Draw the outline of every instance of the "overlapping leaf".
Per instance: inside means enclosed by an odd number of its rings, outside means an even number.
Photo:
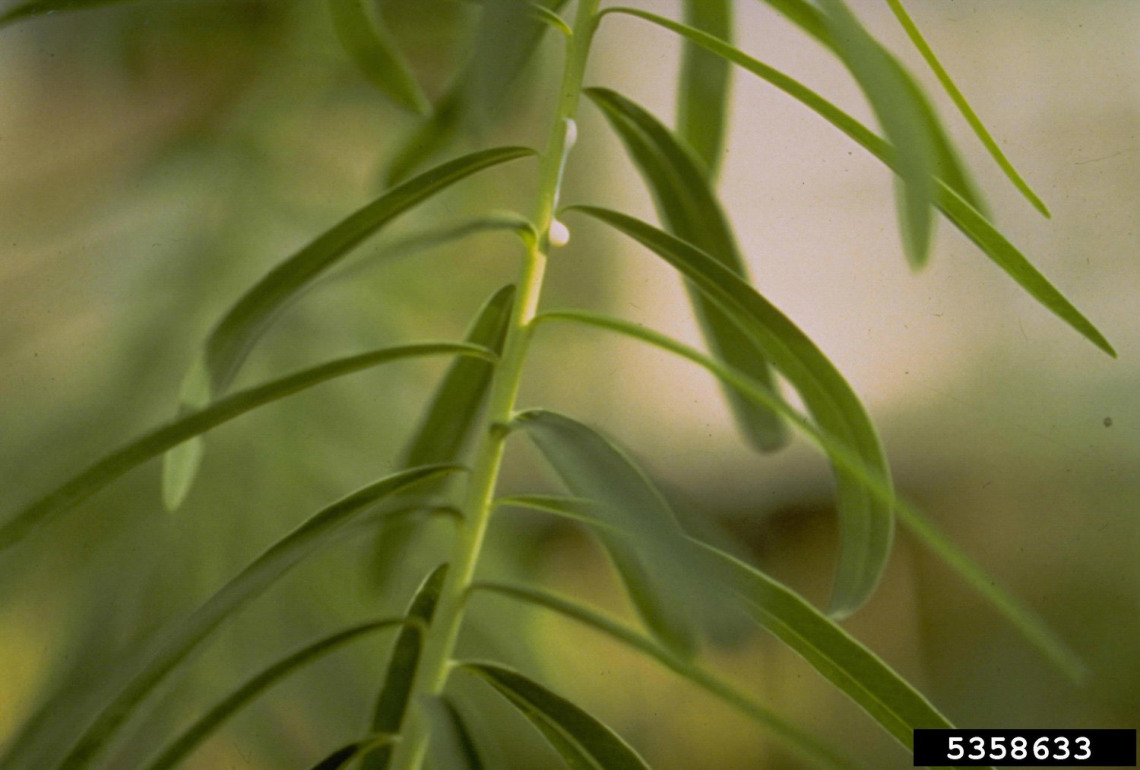
[[[695,247],[632,217],[602,208],[581,206],[572,209],[586,213],[619,229],[662,257],[732,318],[800,394],[817,424],[844,444],[869,469],[885,480],[890,478],[886,457],[869,417],[855,393],[823,353],[787,317],[731,271]],[[873,591],[883,571],[892,543],[894,521],[892,505],[876,498],[854,473],[832,460],[836,480],[841,536],[839,564],[830,609],[837,617],[849,614],[863,604]]]
[[[484,765],[462,715],[451,701],[447,697],[425,696],[417,703],[428,725],[434,765],[449,770],[483,770]]]
[[[603,112],[623,141],[654,195],[659,215],[669,231],[706,252],[747,282],[746,266],[739,252],[726,217],[710,187],[700,164],[661,123],[635,103],[611,90],[594,88],[585,92]],[[711,352],[732,366],[767,384],[771,384],[771,375],[762,350],[712,301],[690,286],[690,296]],[[742,433],[754,447],[768,452],[786,444],[787,435],[774,413],[728,389],[726,395]]]
[[[364,76],[395,103],[413,112],[424,114],[430,109],[429,103],[391,33],[380,18],[369,12],[367,0],[328,0],[328,6],[335,30],[342,45]]]

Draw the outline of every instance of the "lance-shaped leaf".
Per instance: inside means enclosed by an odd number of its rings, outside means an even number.
[[[515,425],[529,436],[573,494],[600,502],[615,525],[616,532],[600,529],[596,533],[610,555],[640,615],[653,633],[680,655],[689,655],[695,650],[698,620],[713,619],[720,605],[701,579],[700,564],[695,558],[668,502],[627,454],[591,428],[562,415],[543,410],[531,410],[516,416]]]
[[[391,33],[378,16],[367,9],[370,3],[365,0],[328,0],[328,6],[336,33],[343,47],[366,78],[397,104],[414,112],[425,114],[429,111],[430,105]]]
[[[446,577],[448,565],[443,563],[429,574],[416,593],[406,614],[407,625],[400,633],[395,643],[384,680],[375,705],[371,723],[371,732],[400,735],[423,645],[423,635],[430,624]],[[362,764],[362,770],[385,770],[389,765],[392,752],[390,746],[384,746],[367,755]]]
[[[59,766],[72,770],[89,767],[112,742],[130,718],[139,710],[153,690],[187,659],[225,620],[267,589],[291,569],[337,538],[356,517],[391,495],[396,494],[419,482],[462,469],[455,466],[429,466],[392,474],[345,497],[320,511],[266,551],[202,605],[163,636],[152,653],[131,660],[114,697],[83,732]]]
[[[596,207],[573,207],[619,229],[662,257],[733,318],[798,392],[819,426],[845,444],[867,468],[884,479],[890,479],[886,457],[872,424],[859,399],[831,362],[795,324],[745,282],[710,256],[671,235],[627,215]],[[840,617],[851,613],[865,602],[879,581],[889,555],[894,527],[893,506],[877,498],[858,477],[833,459],[840,523],[840,555],[830,612]]]
[[[856,19],[842,0],[821,0],[826,22],[836,45],[835,49],[860,86],[896,152],[896,169],[903,183],[898,196],[900,220],[906,254],[913,267],[924,266],[929,253],[933,227],[935,141],[930,135],[920,107],[911,98],[913,93],[890,59]]]
[[[419,426],[404,450],[397,467],[411,467],[427,464],[459,461],[479,424],[479,418],[490,387],[494,366],[490,361],[457,361],[449,369],[430,402]],[[409,552],[418,530],[417,522],[404,518],[389,518],[382,523],[377,533],[373,562],[372,577],[377,586],[384,586],[400,565],[400,556]],[[507,285],[496,292],[483,306],[472,323],[466,336],[467,342],[501,354],[514,302],[515,285]]]
[[[647,765],[637,752],[607,726],[581,708],[516,671],[500,665],[476,662],[466,662],[459,665],[464,669],[482,678],[498,691],[532,723],[573,770],[649,770]]]
[[[283,378],[230,395],[201,410],[187,414],[156,429],[108,454],[62,485],[22,510],[0,527],[0,552],[17,544],[49,520],[71,509],[132,469],[174,447],[259,407],[333,379],[365,370],[386,363],[409,358],[440,355],[463,355],[495,360],[494,354],[483,348],[461,343],[424,343],[382,349],[341,359],[298,372]]]
[[[1026,258],[986,217],[975,199],[944,174],[937,182],[937,206],[950,221],[1032,297],[1096,346],[1114,358],[1117,354],[1102,333],[1058,290]],[[779,71],[708,35],[657,15],[629,8],[615,8],[606,10],[637,16],[674,31],[715,52],[775,86],[814,111],[893,169],[895,165],[895,154],[891,145],[850,115],[802,84]],[[805,5],[806,12],[819,13]]]
[[[404,625],[405,620],[397,618],[364,623],[325,637],[298,650],[268,667],[250,679],[217,704],[172,741],[149,763],[144,766],[146,770],[166,770],[175,766],[218,729],[232,716],[287,676],[352,642],[382,630]]]
[[[461,714],[454,704],[447,697],[429,696],[425,695],[419,700],[418,705],[428,725],[434,766],[451,770],[483,770],[484,765],[471,734]]]
[[[214,328],[207,340],[202,358],[193,364],[183,384],[181,402],[183,411],[197,409],[224,395],[255,344],[285,308],[298,298],[317,278],[338,262],[355,247],[402,213],[472,174],[492,166],[533,154],[532,150],[519,147],[503,147],[477,152],[438,166],[394,188],[345,219],[276,267],[245,293]],[[169,509],[178,508],[188,492],[201,459],[202,445],[193,441],[168,456],[164,463],[164,501]]]
[[[748,281],[745,263],[739,252],[726,217],[710,187],[700,164],[667,128],[641,107],[613,91],[594,88],[585,92],[600,108],[622,140],[653,193],[659,215],[669,231],[713,256],[744,280]],[[690,297],[710,350],[731,366],[770,386],[771,375],[763,353],[716,304],[689,286]],[[786,444],[787,434],[776,415],[764,407],[741,397],[734,391],[726,388],[725,393],[742,433],[754,447],[763,451],[772,451]]]
[[[728,62],[687,40],[683,48],[681,69],[677,97],[677,133],[703,162],[710,185],[716,179],[722,156],[725,138],[725,125],[730,99],[731,69]],[[730,42],[732,38],[733,16],[731,0],[685,0],[684,9],[686,23],[715,37]]]

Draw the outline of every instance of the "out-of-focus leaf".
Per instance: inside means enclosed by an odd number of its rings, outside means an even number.
[[[373,633],[404,624],[405,619],[395,618],[364,623],[323,638],[300,649],[270,666],[249,680],[216,705],[165,747],[152,762],[144,766],[148,770],[165,770],[174,767],[193,751],[199,744],[215,732],[232,716],[279,681],[303,667],[333,652],[344,645]]]
[[[573,36],[573,31],[569,24],[559,15],[554,11],[549,8],[531,0],[528,3],[528,8],[531,14],[544,23],[568,37]]]
[[[625,537],[601,530],[596,533],[610,555],[634,603],[646,624],[663,642],[680,655],[692,655],[697,645],[694,615],[699,605],[701,577],[687,569],[694,561],[686,557],[687,543],[671,508],[650,481],[625,453],[591,428],[564,416],[544,410],[530,410],[517,415],[513,424],[528,435],[573,494],[603,503]]]
[[[404,140],[388,162],[384,175],[385,187],[402,183],[418,168],[443,150],[458,133],[467,111],[467,97],[461,80],[450,87],[438,101],[431,115]]]
[[[1096,346],[1111,356],[1116,357],[1115,351],[1100,331],[1031,264],[985,216],[974,202],[944,176],[936,185],[938,192],[936,204],[947,218],[1032,297]],[[665,18],[634,9],[615,8],[607,10],[637,16],[672,30],[715,52],[775,86],[810,108],[890,167],[894,169],[895,153],[891,145],[850,115],[805,86],[784,74],[709,36]]]
[[[703,162],[710,182],[716,178],[725,141],[725,125],[730,99],[731,69],[728,62],[687,40],[684,46],[678,93],[677,116],[677,132]],[[684,4],[685,21],[691,26],[731,43],[733,25],[731,0],[687,0]]]
[[[261,406],[330,380],[390,362],[408,358],[441,355],[464,355],[495,361],[494,354],[483,348],[463,343],[424,343],[383,349],[348,357],[298,372],[289,376],[227,396],[205,408],[172,421],[108,454],[65,483],[9,519],[0,530],[0,552],[15,545],[52,518],[73,508],[133,468],[194,437]]]
[[[650,770],[645,762],[630,746],[608,727],[584,710],[514,670],[495,664],[475,662],[464,662],[459,666],[485,680],[518,709],[544,736],[573,770]]]
[[[886,0],[889,6],[912,42],[920,53],[960,112],[993,159],[1010,181],[1035,208],[1047,218],[1051,216],[1047,207],[1013,166],[941,63],[908,13],[900,0]]]
[[[371,723],[371,732],[399,735],[405,716],[422,648],[424,632],[430,625],[447,572],[448,564],[441,564],[427,576],[413,598],[406,615],[407,626],[400,632],[393,649],[385,677],[376,702]],[[362,770],[386,770],[391,760],[391,747],[384,746],[366,755],[362,763]]]
[[[471,735],[460,713],[453,703],[445,697],[423,696],[418,704],[428,723],[432,755],[436,766],[448,770],[483,770],[484,766]]]
[[[295,566],[334,540],[359,513],[419,482],[460,470],[458,466],[429,466],[392,474],[345,497],[320,511],[267,550],[195,611],[169,631],[150,655],[140,655],[128,662],[128,669],[116,689],[117,693],[85,730],[62,761],[59,767],[76,770],[88,767],[113,741],[123,726],[139,710],[153,690],[187,659],[215,629],[238,610],[263,592]]]
[[[552,610],[592,628],[648,656],[724,702],[761,725],[791,748],[822,767],[853,769],[861,766],[821,743],[813,736],[788,722],[777,713],[691,662],[678,657],[658,642],[593,609],[543,590],[494,582],[477,582],[472,587],[472,591],[486,591]],[[598,503],[578,499],[547,497],[538,508],[549,512],[572,511],[571,516],[575,518],[589,507],[598,508]],[[521,497],[502,501],[504,505],[531,506]],[[596,522],[605,524],[599,513]]]
[[[1087,668],[1079,656],[1032,610],[1002,586],[996,579],[951,542],[913,505],[895,495],[889,480],[878,475],[836,438],[812,424],[770,389],[692,348],[648,328],[615,318],[585,311],[550,311],[537,316],[539,322],[563,320],[590,325],[629,336],[684,358],[702,367],[744,395],[770,407],[852,474],[881,502],[892,505],[900,521],[997,611],[1054,665],[1075,683],[1080,684],[1087,676]],[[500,498],[499,504],[524,506],[550,511],[598,526],[595,502],[579,501],[579,506],[569,505],[565,499],[531,495]]]
[[[396,736],[385,734],[371,736],[367,738],[350,743],[335,750],[313,766],[310,770],[341,770],[368,751],[390,745],[396,741]]]
[[[335,30],[343,47],[366,78],[397,104],[416,113],[425,114],[430,110],[430,105],[393,36],[381,19],[368,12],[365,0],[328,0],[328,6]]]
[[[712,547],[702,546],[720,572],[722,581],[738,593],[755,619],[799,654],[818,671],[865,710],[905,747],[913,749],[913,729],[918,728],[952,729],[953,725],[917,690],[873,653],[795,593],[752,567]]]
[[[138,2],[142,0],[31,0],[8,9],[0,14],[0,28],[16,22],[36,17],[54,14],[58,12],[67,12],[84,10],[113,5],[124,4],[128,2]]]
[[[659,121],[635,103],[611,90],[594,88],[585,92],[600,108],[624,143],[653,193],[659,215],[669,231],[702,249],[747,282],[747,271],[726,218],[698,162]],[[749,373],[751,377],[771,385],[771,374],[763,353],[716,304],[689,286],[690,297],[710,350],[732,367]],[[787,444],[787,434],[776,415],[764,407],[742,398],[734,391],[726,389],[725,394],[742,433],[752,446],[763,451],[773,451]]]
[[[425,464],[458,461],[476,430],[494,370],[494,363],[479,360],[476,366],[464,366],[457,360],[449,369],[428,406],[423,419],[404,451],[398,467],[411,467]],[[384,520],[378,529],[371,576],[377,586],[385,585],[400,565],[402,555],[409,552],[418,531],[416,523],[405,518]],[[501,354],[514,302],[515,286],[507,285],[499,290],[485,303],[468,330],[465,341]]]
[[[933,229],[935,142],[928,132],[921,109],[911,98],[913,93],[883,50],[865,30],[842,0],[821,0],[826,22],[836,45],[835,49],[861,88],[896,152],[896,170],[903,183],[899,193],[899,216],[902,227],[904,248],[913,267],[922,267],[928,259]]]
[[[602,208],[581,206],[573,208],[614,226],[663,258],[723,309],[758,346],[799,393],[819,426],[842,442],[871,471],[885,480],[890,478],[885,454],[872,424],[859,399],[836,368],[802,331],[759,293],[709,255],[667,233],[631,217]],[[844,617],[859,608],[872,593],[883,572],[892,542],[894,522],[892,506],[873,495],[858,477],[832,458],[840,520],[840,555],[831,605],[832,614]]]
[[[183,384],[181,410],[186,411],[202,408],[225,393],[254,345],[280,314],[308,288],[316,278],[329,269],[354,248],[397,216],[461,180],[483,169],[533,154],[532,150],[520,147],[505,147],[476,152],[436,167],[394,188],[347,218],[273,269],[243,295],[214,328],[207,340],[202,358],[193,363]],[[202,455],[201,443],[194,442],[181,448],[164,463],[165,478],[163,486],[166,505],[173,509],[182,502],[189,490]]]

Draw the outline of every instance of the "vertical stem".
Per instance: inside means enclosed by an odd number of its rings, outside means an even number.
[[[574,121],[600,0],[579,0],[572,35],[569,39],[555,117],[541,161],[533,222],[540,236],[528,245],[518,280],[517,297],[507,331],[503,354],[493,377],[483,435],[477,448],[464,507],[465,521],[454,546],[449,569],[431,625],[426,636],[411,695],[412,708],[395,751],[393,766],[398,770],[415,770],[421,766],[427,747],[427,728],[414,703],[422,695],[439,695],[446,684],[450,663],[463,621],[465,597],[473,579],[487,531],[509,423],[513,416],[532,325],[540,297],[550,239],[565,161],[576,131]]]

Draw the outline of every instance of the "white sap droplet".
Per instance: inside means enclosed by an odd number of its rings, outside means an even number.
[[[556,247],[560,247],[564,246],[569,242],[570,236],[570,232],[565,224],[556,219],[551,222],[549,230],[549,241],[551,246]]]
[[[573,118],[565,118],[565,130],[564,153],[573,148],[576,143],[578,134],[576,122]]]

